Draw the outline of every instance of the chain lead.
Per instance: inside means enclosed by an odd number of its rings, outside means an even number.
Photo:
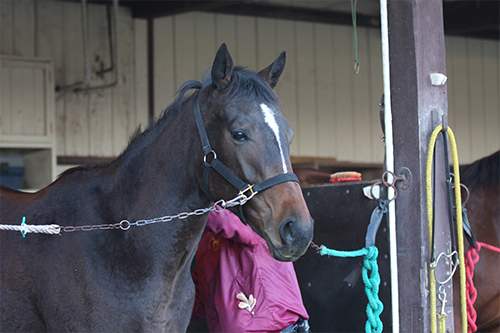
[[[121,222],[113,224],[88,225],[80,226],[68,226],[59,228],[63,232],[86,231],[115,229],[128,230],[132,226],[140,227],[145,225],[169,222],[175,219],[185,219],[194,215],[199,216],[208,213],[212,211],[221,212],[231,207],[245,204],[249,200],[258,192],[252,192],[248,198],[244,193],[246,191],[241,192],[234,198],[226,202],[226,201],[222,199],[216,202],[212,205],[210,207],[198,209],[190,212],[182,212],[175,215],[169,215],[146,220],[138,220],[134,222],[131,222],[127,220],[122,220]]]

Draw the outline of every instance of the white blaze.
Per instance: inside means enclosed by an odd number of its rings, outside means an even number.
[[[272,130],[275,135],[279,148],[281,156],[284,173],[288,172],[282,147],[280,139],[279,131],[279,127],[274,116],[274,114],[270,108],[265,104],[261,103],[260,106],[263,112],[264,116],[266,122]]]

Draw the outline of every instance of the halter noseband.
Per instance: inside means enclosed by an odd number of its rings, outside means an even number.
[[[259,192],[281,183],[292,181],[299,183],[299,181],[296,175],[292,173],[285,173],[274,176],[260,183],[252,185],[248,184],[242,180],[226,167],[223,163],[218,160],[215,152],[212,148],[210,144],[202,118],[199,104],[198,93],[195,97],[193,110],[204,153],[203,188],[204,192],[210,197],[208,190],[208,185],[210,170],[213,169],[219,173],[224,178],[236,188],[238,189],[239,194],[243,196],[242,200],[242,204],[247,201]],[[240,218],[244,220],[240,204]],[[210,155],[212,155],[212,160],[210,161],[206,158]],[[245,193],[250,192],[249,196]]]

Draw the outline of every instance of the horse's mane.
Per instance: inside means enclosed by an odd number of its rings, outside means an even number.
[[[233,99],[256,100],[276,103],[280,102],[277,96],[267,83],[254,72],[245,68],[240,66],[235,66],[233,72],[231,79],[231,83],[224,93],[225,98],[229,100]],[[148,127],[142,132],[140,126],[130,140],[129,146],[125,149],[124,153],[130,149],[135,145],[139,145],[146,133],[150,132],[161,132],[172,120],[189,100],[200,90],[204,87],[212,84],[212,79],[208,74],[204,74],[202,81],[192,80],[186,81],[176,93],[176,98],[171,105],[166,108],[160,115],[157,121]],[[192,94],[187,95],[190,90],[195,90]]]
[[[485,187],[500,186],[500,150],[490,155],[478,160],[470,164],[460,166],[460,179],[462,183],[469,187]]]
[[[175,100],[162,112],[157,120],[151,124],[143,131],[140,126],[135,130],[134,134],[130,137],[129,144],[119,156],[113,162],[95,165],[88,165],[71,168],[63,172],[60,177],[71,174],[78,171],[89,171],[101,169],[105,167],[146,146],[151,142],[152,138],[156,137],[175,117],[187,102],[202,88],[211,84],[212,80],[210,76],[205,74],[201,82],[196,80],[190,80],[185,82],[177,92]],[[224,92],[225,99],[230,99],[237,98],[245,100],[258,100],[264,102],[281,103],[272,88],[256,73],[241,66],[234,67],[231,79],[231,83]],[[195,90],[192,94],[187,95],[190,90]]]

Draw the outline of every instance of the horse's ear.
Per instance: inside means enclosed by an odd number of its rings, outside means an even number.
[[[282,51],[281,53],[271,65],[262,70],[258,73],[263,79],[267,81],[272,88],[274,88],[278,82],[279,79],[284,69],[286,60],[286,52]]]
[[[211,76],[213,83],[218,90],[223,89],[229,85],[230,83],[233,70],[233,61],[228,51],[225,43],[223,43],[217,52],[211,71]]]

